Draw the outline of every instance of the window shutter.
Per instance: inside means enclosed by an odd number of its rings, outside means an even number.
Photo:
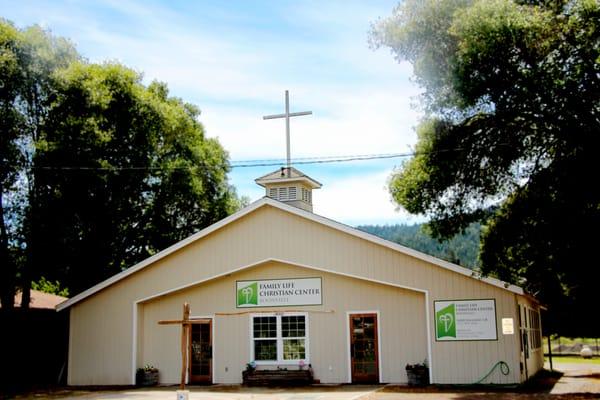
[[[288,199],[288,188],[284,187],[283,188],[279,188],[279,200],[282,201],[287,201]]]

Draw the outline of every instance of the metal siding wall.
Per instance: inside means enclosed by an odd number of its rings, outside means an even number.
[[[144,305],[145,323],[144,327],[143,364],[152,364],[160,368],[160,383],[174,383],[178,381],[181,362],[179,355],[180,331],[179,326],[159,326],[156,322],[162,319],[177,319],[183,302],[189,301],[192,316],[207,316],[215,312],[226,313],[269,311],[284,312],[291,309],[307,311],[309,320],[309,351],[316,378],[328,383],[342,383],[348,381],[347,315],[346,311],[363,311],[378,310],[380,314],[381,341],[382,377],[385,382],[406,382],[404,364],[422,361],[427,355],[423,294],[325,273],[317,273],[313,270],[275,263],[269,263],[168,296],[151,301]],[[322,276],[324,305],[320,306],[262,308],[258,309],[235,309],[235,281],[246,279],[266,279],[312,277]],[[214,345],[215,383],[241,383],[241,372],[250,360],[249,314],[236,315],[216,316],[215,339]]]
[[[69,376],[71,384],[127,384],[131,382],[132,356],[132,311],[134,301],[268,259],[274,258],[314,267],[427,290],[430,294],[430,318],[433,318],[433,300],[469,298],[496,298],[498,322],[503,317],[516,318],[513,293],[414,258],[272,207],[265,206],[162,259],[131,276],[105,289],[73,307],[71,342],[73,353]],[[498,342],[432,343],[434,371],[437,382],[468,383],[481,376],[500,358],[509,363],[511,370],[510,377],[497,377],[496,383],[518,383],[518,358],[514,350],[518,345],[515,335],[502,337],[500,330]],[[434,338],[434,323],[430,321],[431,337]],[[175,315],[180,315],[180,305]],[[151,339],[144,336],[144,343]],[[144,324],[148,324],[146,313]],[[335,372],[336,379],[342,377]],[[457,368],[457,361],[463,367]]]
[[[131,304],[122,304],[120,297],[113,297],[101,292],[98,297],[99,301],[87,302],[71,307],[71,314],[72,327],[70,339],[72,352],[70,356],[69,375],[69,383],[73,385],[102,385],[107,384],[122,385],[131,384],[132,332]]]

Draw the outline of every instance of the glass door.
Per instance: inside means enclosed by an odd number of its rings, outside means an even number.
[[[378,360],[377,314],[352,314],[350,317],[350,343],[351,365],[352,383],[378,383],[379,379]]]
[[[212,331],[212,321],[207,319],[207,322],[195,323],[191,325],[190,345],[190,383],[212,383],[212,339],[211,335]]]

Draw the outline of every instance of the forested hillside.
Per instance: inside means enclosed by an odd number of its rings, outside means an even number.
[[[364,231],[422,252],[472,269],[479,266],[478,256],[481,226],[479,223],[474,223],[467,228],[464,234],[457,235],[450,240],[441,242],[428,235],[422,224],[406,225],[368,225],[358,226],[357,229]]]

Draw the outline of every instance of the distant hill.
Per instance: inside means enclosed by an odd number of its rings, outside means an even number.
[[[380,237],[433,256],[472,269],[479,266],[478,257],[481,228],[481,224],[475,223],[469,226],[464,234],[458,235],[448,241],[440,242],[427,234],[423,228],[423,224],[405,225],[365,225],[357,226],[357,229]]]

